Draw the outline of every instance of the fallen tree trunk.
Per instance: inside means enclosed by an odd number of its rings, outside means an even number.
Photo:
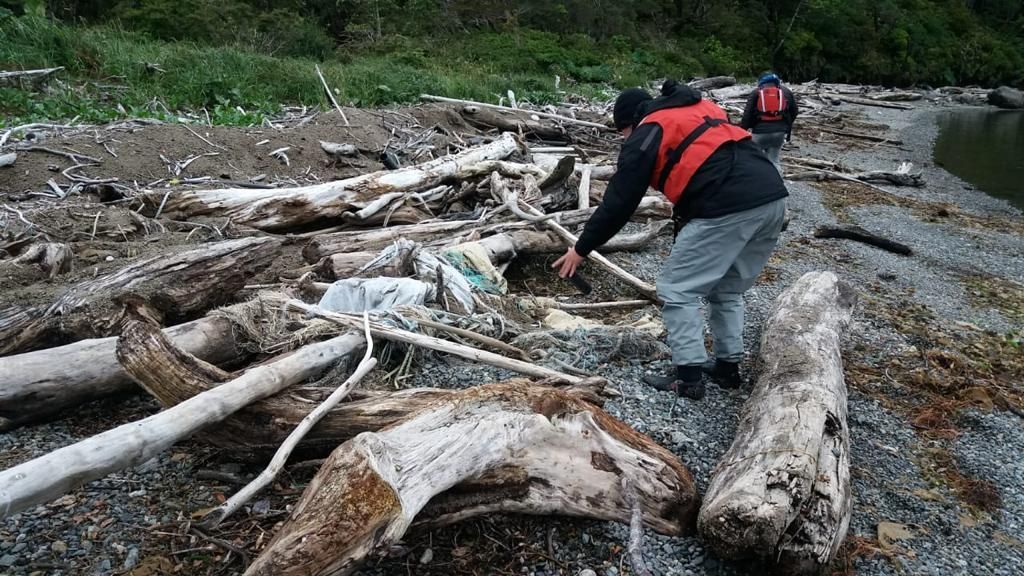
[[[321,221],[342,218],[359,222],[370,222],[374,216],[386,215],[391,205],[404,200],[408,194],[434,188],[446,180],[470,178],[492,168],[478,165],[507,157],[519,148],[512,134],[507,133],[490,143],[408,168],[381,171],[343,180],[296,188],[263,190],[232,189],[191,190],[169,195],[157,191],[143,196],[151,213],[164,203],[163,213],[180,220],[207,214],[231,218],[233,222],[264,230],[278,231],[314,224]],[[429,214],[407,206],[408,211],[423,214],[416,220],[429,218]]]
[[[49,417],[92,400],[137,389],[130,376],[123,370],[116,357],[117,337],[79,341],[69,345],[0,358],[0,374],[5,375],[0,387],[0,431],[8,430]],[[240,353],[236,346],[230,322],[224,317],[210,316],[164,330],[165,334],[176,346],[208,362],[219,364],[237,359]]]
[[[31,246],[8,263],[15,265],[38,265],[48,278],[53,279],[58,275],[72,271],[73,253],[68,245],[56,243],[38,243]]]
[[[901,145],[902,141],[898,139],[852,131],[831,128],[823,126],[813,126],[820,131],[841,136],[866,140],[875,142],[892,144],[897,145]]]
[[[421,242],[436,241],[440,238],[457,243],[458,236],[465,236],[475,231],[481,236],[534,227],[531,222],[514,221],[489,224],[479,220],[463,220],[459,221],[442,221],[396,226],[375,230],[347,231],[320,235],[312,239],[303,249],[303,256],[308,263],[315,263],[335,254],[347,252],[370,252],[383,249],[400,238]],[[651,218],[671,218],[672,205],[660,197],[646,196],[634,214],[634,219],[639,220]],[[587,221],[597,208],[593,207],[585,210],[575,210],[556,213],[554,220],[565,226],[576,226]]]
[[[873,171],[847,174],[824,169],[815,169],[808,171],[786,175],[789,180],[816,181],[843,180],[858,180],[862,182],[875,182],[888,184],[896,186],[923,187],[925,184],[921,173],[882,171]]]
[[[47,307],[25,308],[12,307],[0,312],[0,355],[30,348],[45,339],[76,340],[109,336],[117,333],[126,316],[133,311],[168,322],[185,320],[196,313],[224,303],[254,275],[267,266],[277,257],[281,240],[267,237],[252,237],[214,243],[174,255],[160,255],[136,262],[114,272],[84,281],[72,287]]]
[[[505,512],[578,516],[629,523],[633,510],[622,493],[622,478],[630,480],[647,527],[664,534],[678,535],[687,532],[697,501],[693,478],[674,455],[601,410],[565,392],[543,386],[506,383],[481,386],[458,392],[451,400],[428,405],[401,423],[379,432],[362,434],[336,449],[320,469],[286,523],[245,574],[269,576],[347,574],[375,550],[384,549],[401,538],[419,514],[435,502],[437,507],[427,514],[432,523],[452,522],[482,513]],[[469,483],[469,495],[458,491],[461,483]]]
[[[531,134],[545,140],[557,140],[567,138],[564,130],[557,126],[547,125],[519,115],[504,115],[491,109],[474,105],[463,106],[461,111],[462,117],[470,124],[478,128],[487,129],[491,128],[506,132]],[[520,111],[528,115],[530,111]]]
[[[882,237],[857,226],[840,227],[822,226],[815,229],[814,236],[818,238],[847,239],[867,244],[894,253],[902,255],[909,256],[913,254],[913,250],[907,245]]]
[[[829,94],[826,96],[845,102],[865,106],[879,107],[906,110],[911,110],[914,106],[892,102],[888,102],[839,94]]]
[[[872,100],[890,102],[897,102],[918,101],[923,99],[923,95],[915,92],[887,92],[883,93],[871,94],[868,97]]]
[[[224,419],[252,402],[276,393],[323,370],[340,358],[361,348],[365,341],[358,335],[343,335],[321,343],[308,345],[276,361],[253,368],[233,380],[150,417],[123,425],[4,471],[0,473],[0,517],[4,518],[50,500],[89,481],[144,462],[179,441],[192,435],[206,426]],[[134,320],[125,327],[126,338],[118,344],[118,355],[121,360],[137,358],[131,345],[149,338],[164,338],[159,330]],[[144,336],[133,336],[140,331]]]
[[[422,100],[427,101],[484,107],[509,112],[524,112],[538,117],[549,118],[560,121],[608,131],[614,130],[611,126],[572,118],[556,114],[543,112],[534,110],[526,110],[491,104],[480,102],[435,96],[426,94],[419,96]]]
[[[814,272],[805,275],[778,298],[762,334],[760,355],[764,368],[743,408],[734,442],[715,468],[700,513],[698,526],[705,542],[720,556],[730,559],[757,558],[797,574],[815,574],[828,567],[846,536],[851,510],[847,395],[840,352],[840,336],[850,321],[856,295],[831,272]]]
[[[731,76],[715,76],[713,77],[697,80],[688,83],[689,86],[697,90],[707,91],[731,87],[736,84],[736,78]]]

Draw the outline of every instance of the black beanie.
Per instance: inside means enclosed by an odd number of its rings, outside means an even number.
[[[645,90],[638,88],[633,88],[623,91],[617,98],[613,110],[613,118],[616,129],[621,130],[634,125],[637,120],[637,113],[641,104],[652,99],[651,95]]]

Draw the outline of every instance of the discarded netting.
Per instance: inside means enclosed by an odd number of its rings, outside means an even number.
[[[277,354],[298,348],[312,342],[335,336],[348,329],[326,320],[302,318],[300,314],[283,310],[283,304],[292,297],[278,292],[261,292],[247,302],[212,311],[209,315],[222,317],[231,322],[237,345],[251,353],[266,354]]]
[[[413,279],[378,277],[376,278],[347,278],[334,282],[320,300],[319,306],[332,312],[353,313],[388,311],[400,305],[409,304],[421,305],[435,298],[435,289],[433,285]]]
[[[619,360],[648,360],[666,358],[670,353],[669,347],[650,332],[630,327],[595,327],[564,331],[560,330],[531,332],[523,334],[512,340],[511,344],[527,352],[541,364],[551,363],[551,367],[577,372],[595,369],[601,364]]]

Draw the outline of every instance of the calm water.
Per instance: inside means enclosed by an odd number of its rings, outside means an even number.
[[[960,110],[939,116],[940,133],[934,148],[934,160],[950,172],[969,182],[987,194],[1007,200],[1019,208],[1024,209],[1024,111],[974,110]]]

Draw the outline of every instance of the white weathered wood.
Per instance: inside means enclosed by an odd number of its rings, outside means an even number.
[[[358,335],[343,335],[324,342],[308,345],[274,362],[255,367],[237,378],[145,419],[129,423],[0,472],[0,518],[5,518],[39,504],[45,503],[85,483],[116,471],[140,464],[208,425],[220,421],[253,402],[276,393],[313,375],[361,347],[365,341]]]
[[[337,181],[301,187],[278,189],[258,189],[234,188],[180,191],[167,197],[164,213],[178,220],[208,214],[231,218],[233,222],[264,230],[284,230],[328,219],[347,218],[364,220],[375,214],[387,215],[389,203],[374,206],[373,214],[359,212],[387,194],[399,194],[392,199],[400,201],[405,194],[431,189],[448,179],[464,179],[490,172],[493,167],[485,162],[505,158],[519,148],[512,134],[506,133],[492,142],[412,167],[381,171]],[[165,192],[153,192],[144,195],[150,209],[155,209],[164,200]],[[429,217],[424,212],[421,219]]]
[[[221,505],[204,517],[203,524],[208,527],[215,527],[237,510],[271,482],[280,473],[291,454],[308,432],[346,397],[351,391],[377,364],[377,360],[372,357],[373,349],[373,342],[370,331],[368,314],[364,313],[364,334],[366,345],[364,356],[350,377],[302,420],[282,444],[266,468],[253,480]]]
[[[0,154],[0,167],[5,167],[12,166],[16,162],[17,158],[17,152],[9,152],[11,153]]]
[[[136,390],[135,384],[119,363],[116,356],[117,336],[79,341],[68,345],[10,356],[0,357],[0,374],[5,375],[0,382],[0,432],[48,417],[95,399]],[[192,322],[165,329],[164,332],[176,346],[208,362],[221,363],[237,358],[240,354],[233,337],[231,323],[224,317],[208,316]]]
[[[57,72],[64,70],[63,66],[49,68],[25,70],[5,71],[0,71],[0,81],[16,79],[30,79],[35,80],[49,76]]]
[[[912,105],[901,104],[893,102],[889,102],[870,99],[839,94],[827,94],[827,96],[837,99],[843,102],[865,106],[874,107],[879,107],[904,110],[910,110],[914,108]]]
[[[376,322],[370,322],[371,332],[376,337],[452,354],[471,360],[514,371],[521,374],[574,384],[584,383],[586,379],[569,375],[541,366],[456,343],[392,327]],[[359,328],[360,320],[351,316],[327,311],[317,306],[307,304],[297,300],[289,300],[284,304],[288,308],[304,312],[347,327]]]
[[[582,170],[580,178],[580,182],[578,190],[578,209],[583,210],[590,208],[590,198],[591,178],[593,171],[593,166],[585,165]]]
[[[341,116],[346,126],[350,126],[349,120],[342,109],[338,104],[320,69],[317,63],[315,67],[316,72],[331,102],[334,106]]]
[[[423,100],[437,102],[484,107],[511,112],[523,112],[540,117],[550,118],[564,122],[571,123],[603,130],[614,130],[610,126],[568,117],[556,114],[530,110],[525,110],[503,106],[473,101],[449,98],[424,94],[419,97]]]
[[[330,156],[354,156],[359,153],[358,148],[352,144],[345,144],[322,141],[320,141],[319,144],[322,150]]]
[[[375,550],[384,550],[402,537],[415,520],[431,524],[447,523],[490,512],[558,514],[630,523],[634,508],[641,509],[646,526],[662,534],[677,535],[687,533],[697,499],[691,476],[674,455],[599,409],[563,391],[520,381],[469,388],[444,401],[437,401],[402,422],[380,431],[363,433],[337,448],[322,466],[276,537],[246,571],[247,576],[312,576],[349,574]],[[622,492],[622,478],[629,477],[636,496],[636,506],[628,506]]]
[[[851,511],[847,394],[840,351],[840,336],[850,321],[856,295],[831,272],[814,272],[804,275],[778,298],[765,325],[761,340],[762,372],[745,404],[732,445],[715,468],[699,516],[699,528],[706,544],[721,556],[732,559],[755,558],[785,567],[788,573],[811,574],[828,567],[845,538]]]

